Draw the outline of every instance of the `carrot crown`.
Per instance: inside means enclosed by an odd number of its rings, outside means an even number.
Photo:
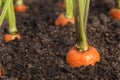
[[[16,0],[16,5],[22,5],[23,4],[23,0]]]

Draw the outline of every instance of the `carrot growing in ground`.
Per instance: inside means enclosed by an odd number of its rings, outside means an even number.
[[[75,23],[75,27],[77,38],[77,45],[72,48],[71,48],[66,57],[66,61],[72,68],[81,67],[79,66],[84,66],[93,65],[93,67],[95,63],[100,61],[100,57],[99,54],[95,48],[91,46],[88,46],[86,34],[86,27],[88,15],[89,6],[90,2],[90,0],[73,0],[74,10]]]
[[[117,7],[116,8],[112,8],[110,11],[110,15],[114,18],[120,20],[120,0],[117,0]]]
[[[64,2],[66,0],[62,0],[62,2],[61,6],[64,10],[66,6]]]
[[[0,68],[0,77],[1,77],[3,73],[2,68]]]
[[[16,3],[14,7],[16,13],[17,12],[25,12],[26,11],[28,7],[23,3],[23,0],[16,0]]]
[[[73,9],[73,0],[64,0],[65,6],[66,4],[66,9],[65,13],[60,14],[56,20],[55,23],[56,26],[61,26],[59,25],[65,26],[68,22],[72,22],[70,23],[74,24]]]
[[[0,27],[2,25],[3,21],[5,18],[5,16],[8,21],[9,25],[8,31],[9,33],[4,36],[4,38],[5,42],[12,41],[10,40],[15,40],[17,37],[17,39],[21,39],[21,36],[18,34],[17,33],[16,22],[14,10],[13,4],[13,0],[0,0],[0,7],[2,10],[2,12],[0,16]]]

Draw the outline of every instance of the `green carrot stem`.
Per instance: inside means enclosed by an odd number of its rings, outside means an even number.
[[[16,5],[23,5],[23,0],[16,0]]]
[[[120,0],[117,0],[117,7],[120,8]]]
[[[2,0],[0,0],[0,9],[2,6]]]
[[[0,17],[0,28],[6,15],[6,13],[10,5],[10,1],[12,0],[6,0],[6,2],[2,10],[3,10]]]
[[[13,0],[9,0],[11,1],[10,4],[9,8],[8,9],[6,18],[7,18],[9,25],[9,30],[8,28],[9,33],[13,33],[17,32],[16,23],[15,15],[13,5]]]
[[[64,2],[66,6],[65,17],[70,18],[74,17],[73,16],[73,0],[64,0]]]
[[[88,11],[85,11],[89,9],[88,7],[86,10],[86,6],[87,8],[89,4],[88,5],[89,1],[88,3],[89,0],[74,0],[73,5],[74,3],[74,12],[75,22],[75,26],[77,38],[77,48],[81,51],[86,51],[88,48],[88,46],[86,34],[86,29],[85,31],[86,27],[85,29],[87,20]]]
[[[90,3],[90,0],[87,0],[85,4],[86,5],[85,9],[84,22],[85,26],[84,24],[85,28],[85,32],[86,30],[86,28],[88,19],[88,15]]]
[[[85,7],[86,1],[86,0],[83,1],[83,0],[80,2],[83,3],[81,15],[82,19],[83,19],[83,21],[85,16],[84,16],[86,5]]]

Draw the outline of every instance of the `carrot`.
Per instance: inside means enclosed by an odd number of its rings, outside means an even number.
[[[15,12],[20,12],[18,13],[23,12],[24,12],[29,8],[27,6],[23,4],[24,5],[15,5],[14,8]]]
[[[64,10],[66,7],[66,6],[64,2],[64,0],[61,5],[61,6]]]
[[[60,26],[60,25],[64,26],[70,22],[70,23],[74,24],[73,10],[73,0],[64,0],[64,3],[66,7],[65,12],[59,15],[55,22],[55,26]]]
[[[114,18],[120,20],[120,9],[114,8],[110,10],[110,15]]]
[[[120,0],[117,0],[117,4],[116,8],[112,8],[109,13],[113,18],[120,20]]]
[[[56,19],[55,24],[55,26],[59,26],[60,25],[65,26],[67,23],[72,22],[70,23],[74,24],[74,18],[66,18],[64,14],[62,14]]]
[[[16,22],[14,10],[13,4],[13,0],[6,0],[0,3],[2,6],[3,7],[1,7],[3,11],[2,12],[0,16],[0,28],[5,18],[7,19],[9,25],[8,32],[10,34],[6,34],[4,37],[4,38],[6,42],[13,40],[16,38],[21,39],[20,35],[15,33],[17,33],[17,31]]]
[[[0,70],[0,78],[3,74],[2,68],[1,67]]]
[[[81,52],[79,51],[78,51],[76,47],[74,47],[71,49],[70,50],[67,55],[66,60],[67,63],[73,68],[79,67],[82,66],[86,66],[90,65],[95,66],[93,65],[97,62],[95,61],[99,62],[100,60],[99,54],[95,48],[91,46],[88,47],[90,48],[86,51]]]
[[[23,0],[16,0],[15,7],[14,5],[15,12],[20,12],[18,13],[22,12],[25,12],[26,11],[28,7],[23,3]]]
[[[20,40],[21,38],[22,37],[18,34],[6,34],[4,37],[5,42],[8,42],[16,39],[16,38]]]
[[[84,66],[88,66],[90,65],[94,66],[95,63],[100,61],[100,57],[99,54],[95,48],[91,46],[88,46],[86,34],[86,27],[88,15],[89,6],[90,0],[73,0],[74,2],[73,1],[74,7],[74,13],[75,17],[74,15],[75,21],[75,28],[77,40],[77,46],[70,49],[67,55],[66,56],[66,62],[73,68]]]

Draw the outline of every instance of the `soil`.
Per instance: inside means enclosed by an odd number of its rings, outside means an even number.
[[[115,7],[115,0],[91,0],[90,10],[88,23],[87,30],[88,41],[89,45],[94,46],[99,52],[101,57],[101,61],[94,66],[82,67],[73,69],[65,62],[65,58],[67,53],[70,48],[74,46],[76,42],[74,25],[70,24],[70,23],[64,27],[56,27],[54,26],[54,22],[58,15],[63,11],[60,7],[61,1],[59,0],[25,0],[25,3],[29,6],[29,10],[24,13],[20,14],[16,13],[18,31],[22,35],[22,39],[21,41],[17,40],[9,42],[10,43],[5,43],[3,39],[3,35],[7,32],[7,23],[5,22],[0,30],[0,60],[1,66],[3,69],[3,75],[0,80],[120,80],[120,21],[113,19],[109,14],[109,10],[113,7]]]

